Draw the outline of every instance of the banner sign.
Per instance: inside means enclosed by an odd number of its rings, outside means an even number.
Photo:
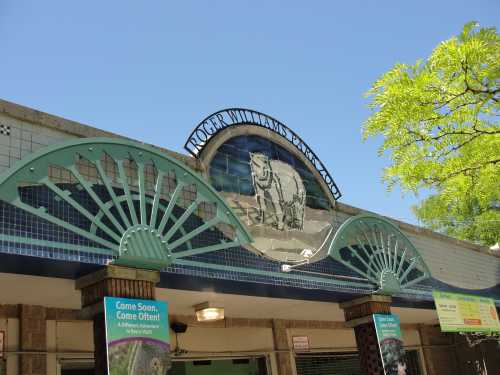
[[[406,375],[405,351],[404,350],[400,326],[400,320],[398,316],[394,315],[374,314],[373,317],[376,333],[385,374],[388,375]]]
[[[433,294],[442,332],[500,332],[500,324],[495,304],[493,299],[462,294],[434,291]]]
[[[106,335],[108,366],[108,375],[137,375],[141,374],[164,375],[171,365],[170,352],[170,345],[167,303],[160,301],[156,301],[106,297],[104,301],[105,311]]]

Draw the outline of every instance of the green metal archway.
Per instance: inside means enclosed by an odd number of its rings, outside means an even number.
[[[48,147],[27,157],[0,177],[0,195],[1,199],[80,238],[86,239],[91,245],[87,246],[75,246],[74,241],[57,241],[53,239],[15,238],[16,236],[1,234],[4,240],[17,242],[38,244],[70,251],[75,249],[109,255],[117,258],[115,263],[135,267],[160,269],[181,258],[238,246],[251,242],[251,237],[244,226],[226,203],[204,179],[180,162],[150,146],[118,139],[98,138],[90,138],[69,141]]]
[[[344,222],[336,232],[330,245],[328,255],[379,287],[377,293],[391,295],[396,294],[430,277],[430,271],[416,248],[405,234],[394,224],[381,216],[369,214],[362,214],[350,218]]]

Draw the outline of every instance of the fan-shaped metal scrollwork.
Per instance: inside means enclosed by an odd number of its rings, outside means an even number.
[[[129,266],[159,269],[180,258],[237,246],[251,241],[250,235],[231,210],[212,188],[199,176],[181,163],[151,147],[136,143],[115,139],[95,138],[68,142],[47,148],[26,158],[19,164],[0,177],[0,194],[1,199],[87,241],[98,252],[119,256],[115,263]],[[60,248],[75,249],[74,241],[54,242]],[[56,241],[47,234],[43,242],[47,244]]]
[[[407,237],[393,224],[384,218],[373,215],[363,214],[351,218],[342,224],[336,233],[329,251],[329,255],[379,287],[378,293],[393,295],[430,277],[430,272],[417,250]]]

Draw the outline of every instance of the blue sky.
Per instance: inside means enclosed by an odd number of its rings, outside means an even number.
[[[259,110],[279,119],[303,137],[324,162],[343,193],[342,202],[415,223],[410,207],[418,200],[411,195],[402,196],[398,189],[388,193],[381,181],[382,168],[389,162],[375,153],[381,140],[373,139],[363,143],[361,139],[361,125],[369,114],[363,94],[377,77],[397,62],[413,63],[417,58],[425,58],[439,42],[457,34],[466,21],[477,20],[483,26],[499,26],[500,2],[492,0],[414,1],[215,1],[134,1],[0,0],[0,98],[8,100],[174,150],[179,151],[193,127],[207,115],[223,108],[237,106]]]

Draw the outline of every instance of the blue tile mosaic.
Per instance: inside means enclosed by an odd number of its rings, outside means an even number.
[[[253,135],[245,135],[232,138],[218,148],[209,168],[209,173],[212,185],[219,191],[230,192],[251,196],[256,194],[251,179],[250,153],[260,153],[266,155],[268,158],[281,161],[290,165],[299,173],[304,183],[306,191],[306,203],[308,207],[320,209],[331,209],[330,203],[316,179],[303,162],[297,158],[284,148],[266,139]]]

